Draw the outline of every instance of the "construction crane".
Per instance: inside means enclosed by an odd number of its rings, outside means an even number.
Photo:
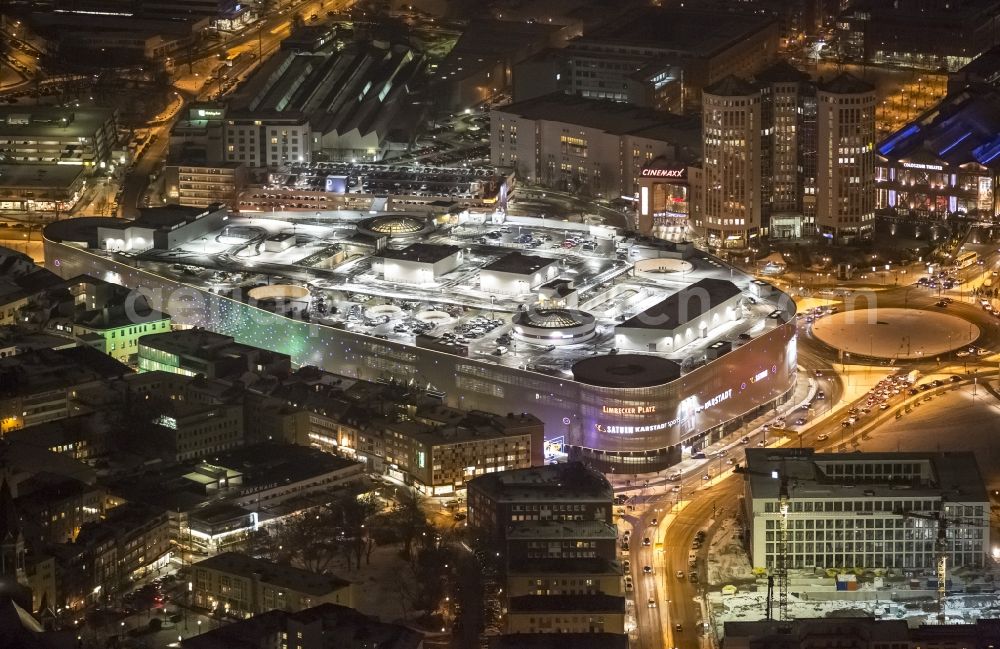
[[[746,475],[757,475],[780,480],[779,493],[779,512],[780,516],[778,520],[777,551],[775,559],[775,568],[772,574],[768,576],[768,586],[765,610],[766,619],[773,619],[773,606],[774,582],[777,581],[778,593],[778,619],[782,621],[788,620],[788,551],[787,543],[788,529],[788,515],[790,508],[789,479],[782,463],[782,471],[763,472],[753,471],[741,465],[734,466],[734,472]]]
[[[936,593],[939,621],[943,623],[946,617],[946,590],[948,553],[947,532],[949,526],[956,527],[969,525],[962,519],[950,519],[942,515],[941,510],[928,513],[901,510],[894,513],[900,516],[906,518],[935,521],[937,528],[935,542],[937,585]]]

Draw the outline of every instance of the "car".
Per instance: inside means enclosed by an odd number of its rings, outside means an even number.
[[[950,382],[954,383],[959,382],[961,381],[961,377],[958,375],[952,375],[949,379]]]
[[[709,474],[705,474],[701,477],[703,481],[707,481],[711,480],[711,476]]]
[[[649,598],[647,602],[648,609],[649,608],[656,608],[657,606],[655,599],[651,598]]]
[[[699,583],[699,578],[697,574],[698,573],[692,572],[689,576],[689,581],[694,584]]]
[[[625,560],[622,562],[623,570],[625,573],[629,573],[631,568],[631,565],[629,560]]]
[[[816,437],[817,441],[825,441],[830,438],[828,434],[822,434]]]
[[[814,371],[814,376],[817,377],[821,377],[823,376],[823,372],[820,370],[818,369]]]
[[[768,444],[767,443],[765,439],[762,439],[758,441],[757,446],[760,447],[764,447]]]
[[[467,516],[465,513],[457,512],[459,513],[455,513],[453,517],[455,521],[462,521],[466,520]]]
[[[632,591],[633,589],[633,582],[630,580],[626,580],[625,585],[625,590],[628,591]]]
[[[624,552],[628,552],[630,548],[629,547],[629,543],[625,542],[624,541],[621,545],[621,550]]]
[[[681,491],[681,487],[677,485],[676,485],[672,487],[671,491],[674,493],[678,493]]]
[[[794,425],[799,426],[805,425],[808,421],[804,418],[799,417],[801,418],[796,418],[794,421]]]
[[[642,545],[645,546],[650,546],[651,544],[649,537],[645,537],[644,539],[643,537]]]
[[[681,579],[682,581],[685,577],[685,574],[683,570],[677,570],[676,575],[677,579]]]
[[[683,625],[680,623],[675,623],[674,628],[675,632],[682,632],[683,630]]]
[[[681,480],[682,476],[681,472],[676,472],[669,477],[669,481],[675,482]]]
[[[826,398],[825,392],[821,391],[818,391],[815,398],[819,400],[825,400]]]
[[[643,567],[643,573],[647,575],[649,575],[653,574],[653,569],[651,566],[647,565]]]
[[[653,527],[654,527],[658,524],[658,520],[657,518],[653,518],[650,522],[650,526]]]
[[[750,437],[748,436],[744,436],[741,441],[741,443],[745,445],[750,443]]]

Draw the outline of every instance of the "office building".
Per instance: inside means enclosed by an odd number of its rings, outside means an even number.
[[[469,21],[446,57],[434,68],[431,80],[431,94],[438,110],[456,112],[485,103],[492,103],[497,96],[509,90],[511,84],[517,77],[511,72],[519,63],[549,48],[560,48],[565,46],[569,39],[581,35],[580,22],[554,23],[550,20],[517,19],[504,9],[492,13],[505,19],[477,18]],[[550,85],[549,78],[542,81],[546,88]]]
[[[710,246],[721,247],[747,248],[763,234],[763,206],[761,178],[761,134],[764,130],[761,118],[761,101],[759,89],[755,85],[731,75],[723,80],[706,88],[702,98],[703,136],[703,230]]]
[[[731,76],[705,89],[702,100],[702,128],[701,165],[685,166],[663,160],[653,160],[640,171],[638,215],[639,232],[662,236],[689,225],[713,247],[740,250],[753,247],[762,235],[778,238],[818,234],[834,243],[870,238],[874,223],[874,87],[846,73],[827,82],[815,83],[787,64],[777,64],[763,71],[750,81]]]
[[[482,476],[468,483],[468,505],[469,525],[488,535],[498,547],[504,548],[507,605],[506,633],[624,633],[625,601],[622,588],[622,567],[617,561],[617,530],[611,522],[613,490],[603,475],[579,463],[549,465]]]
[[[558,81],[568,93],[588,98],[613,100],[680,114],[700,106],[702,89],[731,74],[749,77],[773,62],[776,57],[779,40],[779,23],[768,16],[693,10],[673,7],[643,6],[586,32],[561,51],[568,78]]]
[[[643,166],[656,158],[665,158],[683,165],[697,160],[700,143],[699,126],[695,120],[604,100],[555,93],[495,108],[491,111],[491,164],[513,168],[517,176],[531,183],[590,195],[607,197],[634,196]]]
[[[261,614],[275,609],[295,613],[324,603],[353,607],[353,584],[336,576],[316,573],[296,567],[284,565],[234,552],[225,552],[195,563],[192,567],[190,575],[192,604],[210,610],[222,609],[240,617]]]
[[[0,107],[0,155],[7,164],[62,165],[83,166],[89,174],[98,169],[104,169],[119,162],[112,155],[117,144],[117,114],[112,110],[97,108],[45,107],[35,106],[8,106]]]
[[[826,83],[819,83],[816,92],[818,146],[817,150],[816,219],[816,231],[821,236],[836,242],[871,238],[874,222],[875,196],[875,92],[874,87],[845,72]]]
[[[468,485],[468,505],[469,525],[483,530],[501,542],[505,541],[508,527],[513,523],[525,521],[596,521],[610,525],[612,521],[612,509],[613,491],[611,485],[603,475],[578,463],[548,465],[481,476]]]
[[[625,634],[625,598],[602,594],[542,596],[529,595],[510,598],[507,613],[507,634],[548,633],[559,634],[598,633]]]
[[[877,206],[883,213],[899,217],[913,216],[922,219],[943,220],[959,214],[991,221],[1000,215],[997,185],[1000,180],[1000,89],[979,83],[950,94],[937,105],[879,143],[876,174]]]
[[[542,461],[544,427],[541,421],[529,414],[496,415],[479,411],[465,412],[428,401],[408,403],[381,396],[365,386],[356,385],[346,391],[317,385],[315,389],[305,394],[299,402],[309,410],[308,442],[318,448],[363,462],[370,472],[387,475],[410,485],[426,495],[443,495],[464,492],[469,481],[482,475],[531,466]],[[365,391],[370,394],[366,400],[358,399]]]
[[[750,531],[751,562],[754,567],[773,568],[779,551],[782,483],[787,484],[787,565],[791,568],[828,568],[848,566],[876,569],[934,571],[937,562],[938,516],[945,520],[949,568],[983,568],[990,548],[989,500],[973,453],[881,453],[819,454],[810,449],[746,449],[745,513]]]
[[[864,0],[851,3],[836,19],[838,56],[851,61],[930,70],[956,71],[983,52],[1000,43],[1000,3],[996,0],[898,0],[891,2],[876,0]]]
[[[208,379],[237,379],[247,372],[282,376],[291,372],[291,364],[288,356],[248,345],[237,343],[232,337],[199,329],[145,335],[138,342],[138,362],[140,371],[162,371],[188,376],[201,375]]]
[[[294,613],[274,609],[246,620],[232,623],[183,640],[179,645],[184,649],[231,649],[235,647],[250,649],[270,649],[285,646],[301,649],[326,649],[331,646],[340,646],[354,638],[368,646],[376,646],[382,649],[422,649],[424,639],[423,634],[404,625],[380,622],[377,618],[366,616],[353,609],[333,604],[322,604]],[[347,646],[356,646],[353,641]]]
[[[170,327],[170,316],[145,308],[141,313],[133,309],[131,314],[125,306],[112,307],[83,313],[74,319],[73,328],[73,336],[82,343],[92,347],[127,365],[136,365],[138,354],[138,342],[140,338],[151,333],[168,331]]]
[[[628,649],[629,645],[628,635],[613,633],[514,633],[497,636],[490,645],[490,649],[562,649],[568,646],[577,649]]]

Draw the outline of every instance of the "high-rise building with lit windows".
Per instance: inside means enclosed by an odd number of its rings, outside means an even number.
[[[808,76],[781,62],[749,80],[731,76],[707,88],[703,95],[703,132],[701,176],[697,189],[692,183],[693,227],[713,247],[736,249],[752,247],[759,236],[778,238],[816,234],[839,241],[870,237],[874,219],[874,87],[846,73],[828,82],[813,83]]]
[[[818,233],[827,238],[837,241],[871,237],[874,221],[875,193],[875,88],[869,84],[845,73],[826,83],[820,83],[817,90],[817,134],[818,138],[816,223]]]
[[[733,248],[745,248],[761,234],[761,100],[759,88],[748,82],[731,75],[703,91],[703,197],[704,231],[710,246]]]

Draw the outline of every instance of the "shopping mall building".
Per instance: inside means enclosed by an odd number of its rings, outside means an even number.
[[[140,290],[149,296],[154,307],[171,313],[175,325],[200,327],[233,337],[239,342],[289,354],[294,362],[368,380],[401,380],[416,385],[432,385],[448,405],[499,413],[527,411],[544,421],[546,440],[559,442],[571,458],[581,458],[601,468],[636,473],[664,469],[790,397],[796,374],[795,304],[778,291],[706,257],[705,266],[717,277],[707,281],[700,308],[681,306],[678,325],[678,293],[652,292],[657,305],[632,315],[627,327],[604,324],[604,331],[615,330],[603,354],[589,342],[576,346],[570,371],[544,370],[536,363],[505,364],[489,356],[466,356],[283,315],[260,308],[249,300],[221,296],[164,264],[139,261],[137,257],[99,249],[97,231],[105,220],[82,218],[49,224],[44,233],[46,267],[65,278],[86,274]],[[540,310],[541,317],[519,318],[512,333],[522,338],[539,328],[568,326],[569,335],[589,327],[582,340],[592,340],[593,319],[569,310],[559,315]],[[661,348],[685,343],[713,346],[707,361],[691,364],[656,353]],[[730,321],[745,325],[751,336],[725,329]],[[722,346],[709,337],[712,331],[729,331]],[[669,332],[670,340],[655,342],[657,327]],[[753,297],[739,305],[735,293]],[[559,329],[551,329],[550,337],[562,336]]]

